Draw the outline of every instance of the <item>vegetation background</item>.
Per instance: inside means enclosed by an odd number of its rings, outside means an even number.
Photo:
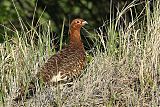
[[[1,43],[3,41],[4,33],[4,26],[6,26],[13,30],[14,30],[13,26],[13,24],[16,29],[22,29],[21,25],[20,27],[19,17],[22,17],[21,18],[28,28],[30,30],[29,26],[38,27],[45,24],[50,20],[51,22],[51,30],[52,36],[55,36],[59,38],[61,33],[61,30],[64,18],[66,19],[65,23],[64,32],[64,36],[68,35],[69,22],[73,19],[79,17],[85,19],[89,22],[89,26],[88,29],[92,31],[97,28],[103,25],[104,22],[110,20],[115,21],[117,15],[119,11],[128,6],[133,0],[103,0],[70,0],[71,1],[65,0],[59,0],[61,1],[53,0],[22,0],[1,0],[0,3],[0,24],[1,22],[0,31],[0,39]],[[131,20],[142,12],[143,12],[142,16],[144,17],[145,11],[141,11],[144,9],[146,0],[136,0],[138,1],[134,1],[134,2],[139,4],[131,7],[132,11],[129,10],[129,9],[125,11],[121,17],[121,22],[122,20],[124,25],[128,24]],[[152,7],[152,3],[150,3],[151,5],[151,9]]]
[[[26,85],[35,74],[38,67],[42,65],[50,56],[54,54],[68,43],[68,34],[69,24],[72,19],[79,17],[88,21],[89,25],[82,29],[82,38],[86,51],[88,63],[81,78],[76,79],[71,87],[64,85],[62,90],[59,86],[52,88],[49,87],[45,88],[40,88],[37,83],[37,93],[34,99],[23,101],[18,105],[24,106],[43,107],[47,106],[64,107],[70,107],[74,106],[79,107],[145,107],[152,107],[160,106],[160,65],[159,67],[160,59],[160,5],[159,1],[149,0],[93,0],[22,0],[0,0],[0,7],[0,59],[0,106],[18,106],[12,101],[20,84],[24,84]]]

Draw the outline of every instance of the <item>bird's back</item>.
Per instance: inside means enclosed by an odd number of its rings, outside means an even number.
[[[41,78],[43,81],[48,83],[53,82],[66,81],[71,79],[80,75],[83,68],[85,64],[85,53],[84,49],[79,48],[75,46],[69,46],[56,54],[50,57],[45,64],[41,67],[39,72],[38,72],[36,76],[39,78]]]

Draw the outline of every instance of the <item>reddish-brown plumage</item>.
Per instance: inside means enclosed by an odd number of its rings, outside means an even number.
[[[83,67],[84,69],[85,61],[85,52],[83,44],[81,41],[80,31],[81,27],[88,23],[82,19],[74,19],[71,23],[69,32],[70,34],[70,39],[69,46],[65,48],[61,51],[60,51],[56,54],[50,57],[45,64],[41,67],[39,71],[36,75],[36,79],[37,78],[41,80],[45,83],[51,83],[60,82],[58,81],[66,82],[69,80],[79,76],[81,74]],[[18,101],[23,95],[23,89],[21,93],[15,100]],[[33,81],[32,81],[29,87],[29,90],[31,85],[35,91],[35,86]]]

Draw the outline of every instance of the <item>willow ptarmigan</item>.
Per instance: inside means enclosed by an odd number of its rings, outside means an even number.
[[[63,81],[61,82],[66,82],[69,80],[79,76],[80,75],[85,64],[85,52],[83,44],[81,41],[80,31],[81,27],[88,23],[82,19],[74,19],[71,23],[69,32],[70,36],[69,46],[63,49],[56,54],[50,57],[45,64],[41,67],[39,71],[36,75],[36,78],[38,78],[38,80],[42,80],[45,83],[55,83]],[[14,100],[14,101],[18,101],[22,99],[24,96],[27,98],[27,96],[31,96],[26,94],[31,94],[35,93],[35,85],[34,81],[31,81],[28,87],[28,91],[29,92],[25,93],[25,89],[24,87],[20,89],[20,93],[19,94]]]

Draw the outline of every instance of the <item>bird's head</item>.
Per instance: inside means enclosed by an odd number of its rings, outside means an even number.
[[[69,32],[70,34],[70,45],[73,46],[78,46],[79,48],[82,47],[83,49],[83,45],[81,41],[80,32],[81,27],[85,25],[86,24],[88,23],[84,20],[82,19],[74,19],[71,23]]]
[[[79,29],[86,24],[88,24],[87,21],[86,21],[82,19],[74,19],[71,23],[71,28],[74,29]]]

